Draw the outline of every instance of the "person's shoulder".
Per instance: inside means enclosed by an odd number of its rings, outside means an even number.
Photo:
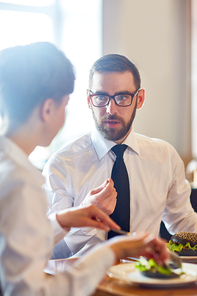
[[[12,187],[17,186],[22,186],[25,184],[33,184],[37,179],[41,185],[41,182],[42,184],[40,177],[40,171],[35,167],[32,164],[29,160],[26,154],[13,142],[8,139],[1,139],[0,148],[0,175],[5,177],[1,178],[0,179],[0,186],[12,184]]]
[[[136,140],[137,138],[138,142],[143,143],[148,145],[148,144],[152,145],[156,145],[171,146],[173,147],[170,143],[164,140],[159,138],[155,138],[140,134],[136,133],[135,132]]]
[[[166,150],[171,152],[172,153],[177,153],[175,148],[168,142],[162,139],[150,137],[140,134],[136,133],[135,134],[139,147],[144,150],[145,149],[149,148],[155,150],[160,150],[158,151]]]
[[[77,155],[82,154],[88,152],[88,150],[92,149],[91,133],[90,132],[88,133],[83,135],[72,142],[63,147],[53,154],[50,158],[51,160],[58,159],[64,159],[76,157]]]
[[[4,172],[4,177],[6,174],[6,176],[11,174],[13,175],[16,171],[17,173],[18,166],[11,160],[13,159],[8,158],[4,152],[3,154],[0,150],[0,175],[1,173],[3,174]]]
[[[10,190],[13,188],[17,186],[21,186],[24,184],[25,184],[28,172],[24,170],[24,168],[10,158],[9,158],[4,154],[0,153],[0,175],[5,177],[1,178],[0,179],[0,187],[2,191],[4,187]]]

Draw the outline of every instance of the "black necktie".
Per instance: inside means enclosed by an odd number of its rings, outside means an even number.
[[[117,194],[117,203],[114,211],[110,216],[121,228],[121,229],[126,231],[129,232],[130,230],[130,192],[128,175],[126,167],[123,158],[123,154],[127,147],[127,145],[122,144],[124,145],[118,145],[114,146],[111,150],[116,154],[116,159],[113,166],[112,171],[111,177],[114,182],[114,187],[116,188]],[[111,230],[108,234],[108,238],[110,238],[116,235],[118,235],[112,231]]]

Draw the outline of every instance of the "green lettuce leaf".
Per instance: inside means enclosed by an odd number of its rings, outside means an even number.
[[[175,244],[170,240],[168,244],[167,242],[167,247],[168,247],[170,251],[175,251],[179,252],[184,248],[188,248],[194,250],[196,250],[197,249],[197,245],[196,245],[193,247],[191,247],[190,243],[185,244],[187,245],[179,244]]]
[[[135,265],[136,268],[140,270],[140,272],[146,271],[150,270],[148,271],[154,272],[152,273],[158,272],[162,274],[169,275],[171,274],[171,270],[170,269],[163,266],[157,264],[153,259],[149,259],[148,262],[144,257],[140,257],[140,259]]]

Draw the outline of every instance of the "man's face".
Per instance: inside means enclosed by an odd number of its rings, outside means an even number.
[[[97,128],[106,139],[113,141],[117,143],[122,143],[129,133],[132,128],[132,123],[135,117],[136,109],[141,107],[143,103],[139,105],[138,102],[138,95],[133,97],[133,101],[131,105],[127,107],[121,107],[115,104],[114,100],[112,98],[108,105],[104,107],[97,107],[93,106],[89,97],[88,98],[88,104],[92,111],[93,117]],[[94,73],[91,91],[94,93],[100,93],[112,96],[119,93],[129,92],[133,94],[137,90],[135,85],[132,73],[127,71],[127,72],[96,73]]]

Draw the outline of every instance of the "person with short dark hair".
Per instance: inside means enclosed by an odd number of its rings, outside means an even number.
[[[45,181],[40,171],[35,168],[28,160],[28,156],[37,145],[48,146],[63,124],[65,119],[65,107],[69,100],[69,94],[74,90],[74,73],[73,66],[63,53],[50,43],[40,42],[32,44],[5,49],[0,52],[0,106],[2,117],[2,124],[0,128],[0,289],[3,295],[9,296],[64,295],[72,296],[91,295],[100,281],[105,275],[107,268],[121,258],[143,255],[154,258],[163,263],[169,256],[164,242],[150,235],[143,233],[132,236],[124,236],[119,239],[113,239],[93,250],[83,258],[76,262],[74,266],[65,271],[54,276],[46,276],[43,271],[48,261],[51,257],[54,244],[63,238],[69,231],[71,227],[96,227],[108,232],[111,227],[119,229],[118,225],[114,222],[104,213],[93,205],[63,210],[51,215],[50,220],[46,216],[48,206],[46,197],[42,187]],[[89,198],[98,198],[113,197],[117,195],[112,180],[108,180],[93,192],[88,193]],[[150,250],[154,251],[152,255]]]
[[[129,226],[130,232],[141,231],[146,231],[158,236],[159,234],[161,220],[163,220],[168,230],[171,234],[181,231],[197,232],[197,215],[192,208],[189,200],[191,189],[185,178],[184,165],[178,154],[170,144],[160,139],[155,139],[135,133],[133,125],[137,111],[142,107],[145,99],[145,91],[141,86],[140,74],[135,64],[124,56],[117,54],[108,54],[98,59],[91,68],[89,78],[89,88],[87,92],[87,100],[88,106],[92,113],[95,124],[93,131],[81,137],[52,155],[44,169],[46,180],[45,188],[48,193],[48,199],[50,206],[50,214],[59,209],[63,209],[78,205],[94,204],[112,217],[124,197],[117,195],[118,203],[113,199],[98,199],[86,197],[88,191],[97,186],[105,180],[111,177],[112,169],[116,159],[113,147],[117,145],[127,145],[123,157],[129,177],[130,205],[124,207],[122,212],[116,216],[124,218],[128,209],[130,215]],[[94,245],[108,238],[108,233],[104,231],[95,229],[80,229],[73,229],[61,243],[61,248],[57,245],[54,253],[60,256],[79,256]]]

